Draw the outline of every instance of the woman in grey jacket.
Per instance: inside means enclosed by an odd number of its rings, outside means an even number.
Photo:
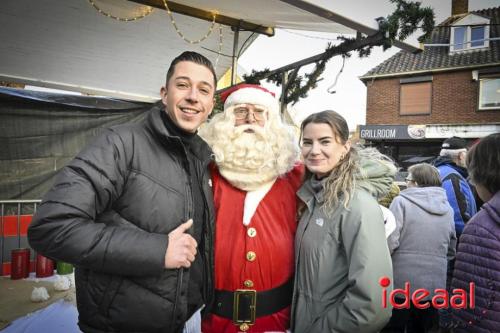
[[[293,333],[336,332],[376,332],[382,328],[391,315],[391,307],[382,307],[382,290],[378,283],[381,277],[392,278],[391,261],[384,233],[384,223],[382,213],[374,196],[379,191],[389,192],[395,170],[393,165],[387,162],[365,160],[363,169],[359,168],[360,163],[355,149],[351,148],[346,120],[334,111],[324,111],[310,116],[302,122],[302,154],[308,173],[308,178],[297,194],[305,206],[297,231],[295,243],[296,269],[294,292],[292,304],[292,329]]]
[[[405,283],[409,283],[410,293],[420,288],[425,289],[431,293],[418,303],[423,304],[432,300],[435,289],[446,289],[447,261],[453,259],[455,255],[456,241],[453,212],[448,202],[445,190],[441,186],[439,171],[430,164],[422,163],[410,167],[407,180],[408,188],[400,193],[393,201],[390,208],[396,219],[396,230],[387,238],[392,257],[394,272],[394,288],[405,289]],[[437,321],[437,310],[431,305],[425,309],[417,309],[410,301],[409,308],[394,309],[391,320],[383,332],[406,332],[428,332]],[[396,302],[402,304],[404,300],[398,301],[396,294]]]

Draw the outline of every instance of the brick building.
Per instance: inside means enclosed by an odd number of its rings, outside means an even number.
[[[468,12],[467,0],[452,1],[452,15],[434,29],[422,52],[415,54],[401,51],[371,70],[360,78],[367,87],[367,100],[366,125],[360,127],[359,133],[360,137],[396,159],[403,166],[433,158],[439,153],[440,145],[443,139],[455,135],[473,141],[494,132],[500,132],[500,7]]]

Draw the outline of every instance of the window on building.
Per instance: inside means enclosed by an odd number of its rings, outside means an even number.
[[[463,52],[472,51],[478,49],[489,48],[490,24],[491,19],[481,15],[477,15],[473,13],[470,13],[454,22],[451,28],[450,35],[450,54],[457,52]]]
[[[484,48],[489,46],[489,41],[487,40],[489,37],[489,27],[484,25],[479,25],[477,26],[461,26],[453,27],[452,30],[450,52],[456,52],[469,50],[474,49]]]
[[[454,37],[453,46],[454,50],[461,50],[465,48],[466,46],[466,41],[467,31],[466,27],[454,27],[453,32]]]
[[[484,47],[486,42],[485,39],[486,38],[485,33],[485,26],[478,26],[476,27],[471,27],[471,47]]]
[[[400,115],[418,115],[431,114],[432,85],[432,81],[427,82],[407,83],[401,84],[400,89]]]
[[[500,109],[500,76],[496,77],[484,77],[479,80],[479,109],[482,110]]]

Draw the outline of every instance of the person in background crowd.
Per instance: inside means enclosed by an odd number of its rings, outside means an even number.
[[[376,168],[374,169],[369,167],[373,166],[377,166],[377,164],[373,164],[369,161],[374,160],[383,161],[387,165],[391,165],[396,171],[396,167],[393,160],[389,157],[379,152],[376,148],[357,146],[358,147],[357,151],[360,163],[360,171],[364,173],[367,178],[373,179],[379,177],[387,178],[387,169]],[[378,199],[379,206],[383,214],[385,234],[387,238],[396,228],[396,222],[393,213],[384,205],[381,202],[387,203],[390,199],[389,205],[393,198],[398,195],[394,193],[399,193],[399,188],[393,181],[388,191],[384,182],[382,187],[377,187],[376,190],[366,188],[373,196],[377,201]],[[377,182],[372,182],[372,184],[377,184]],[[380,171],[380,175],[376,173]]]
[[[278,101],[271,92],[258,85],[241,84],[224,91],[221,98],[224,103],[224,113],[217,115],[200,131],[200,135],[209,143],[215,154],[216,165],[212,171],[213,188],[216,213],[215,257],[215,305],[211,313],[203,322],[203,333],[262,332],[285,332],[290,326],[290,306],[293,286],[294,258],[293,244],[297,225],[297,205],[296,192],[302,181],[304,167],[299,162],[299,149],[291,127],[282,123]]]
[[[452,137],[445,140],[441,147],[440,156],[434,161],[434,165],[438,168],[442,182],[442,186],[446,191],[447,198],[454,212],[455,231],[458,239],[461,234],[465,224],[476,212],[477,209],[471,185],[467,182],[468,174],[465,164],[467,149],[466,141],[458,137]]]
[[[465,163],[467,148],[466,141],[458,137],[452,137],[443,141],[439,157],[434,161],[434,165],[438,168],[442,182],[442,186],[446,191],[447,198],[454,212],[454,219],[457,242],[458,245],[463,228],[468,221],[477,211],[477,206],[474,195],[473,186],[467,181],[468,175]],[[450,317],[446,309],[439,309],[439,326],[446,327],[450,325]],[[454,266],[454,260],[448,261],[447,278],[447,288],[449,289],[451,282],[451,277]]]
[[[391,183],[391,187],[389,192],[378,200],[381,209],[383,213],[385,230],[386,238],[396,229],[396,221],[394,215],[388,208],[394,199],[400,192],[399,186],[395,183]]]
[[[384,196],[378,200],[379,204],[387,208],[389,208],[390,205],[395,197],[396,197],[400,194],[400,190],[399,186],[395,183],[392,183],[391,186],[390,191]]]
[[[495,133],[481,139],[469,152],[466,159],[471,181],[475,186],[480,197],[485,203],[482,208],[466,225],[463,231],[457,253],[451,288],[458,288],[469,290],[471,282],[475,287],[475,307],[471,308],[469,303],[466,309],[453,310],[454,332],[459,333],[472,332],[470,333],[500,332],[500,171],[500,133]]]
[[[305,206],[297,231],[295,242],[296,267],[294,293],[292,304],[292,333],[346,332],[377,332],[386,324],[391,314],[391,307],[383,308],[381,304],[381,290],[378,282],[381,277],[392,279],[392,266],[385,236],[383,216],[374,195],[379,192],[388,192],[396,171],[393,165],[382,160],[370,160],[360,161],[355,148],[351,148],[348,126],[344,118],[334,111],[324,111],[310,115],[301,124],[301,136],[302,156],[307,169],[306,180],[297,194]]]
[[[422,299],[421,303],[430,302],[434,290],[439,288],[446,289],[447,262],[455,257],[456,237],[453,216],[453,211],[448,202],[445,191],[441,186],[440,176],[438,170],[430,164],[424,163],[410,166],[407,181],[408,188],[402,191],[393,201],[390,208],[396,219],[396,229],[387,239],[392,256],[394,279],[394,288],[404,289],[405,283],[409,283],[412,291],[421,288],[431,291],[430,295]],[[429,332],[438,321],[437,310],[431,306],[425,309],[419,309],[410,304],[410,309],[393,309],[393,314],[389,324],[381,331],[385,333],[399,332],[420,333]],[[403,303],[404,301],[396,298],[396,302]]]
[[[44,198],[36,213],[28,231],[30,245],[41,254],[76,265],[76,292],[80,329],[85,332],[200,332],[201,319],[200,310],[204,304],[210,304],[213,293],[213,204],[208,166],[211,160],[211,149],[195,132],[213,110],[216,77],[212,64],[203,55],[193,52],[184,52],[172,61],[166,77],[166,85],[160,89],[161,101],[153,107],[141,123],[113,127],[106,131],[86,148],[59,173],[54,185]]]

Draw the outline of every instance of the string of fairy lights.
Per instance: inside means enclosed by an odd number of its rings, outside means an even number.
[[[212,21],[206,34],[202,37],[196,40],[189,39],[180,31],[174,18],[172,12],[168,6],[167,1],[163,0],[163,3],[170,19],[170,21],[176,32],[183,40],[191,44],[198,44],[202,42],[208,38],[212,33],[214,29],[216,21],[217,11],[211,11],[212,17]],[[217,56],[214,64],[214,68],[217,69],[217,67],[222,50],[223,44],[223,31],[222,26],[219,22],[219,43],[218,47]]]
[[[219,40],[217,56],[215,61],[214,68],[216,71],[217,69],[217,67],[221,53],[222,53],[223,41],[223,31],[222,26],[219,22]]]
[[[178,36],[186,42],[190,44],[198,44],[206,40],[212,33],[215,27],[216,21],[217,11],[211,11],[212,17],[212,21],[207,31],[201,38],[197,39],[191,39],[187,38],[179,28],[176,22],[172,12],[169,7],[166,0],[163,0],[163,3],[171,23]],[[139,20],[149,15],[153,12],[153,8],[148,5],[144,13],[137,16],[131,17],[121,17],[110,13],[104,10],[93,0],[87,0],[92,6],[95,9],[101,14],[109,18],[114,19],[118,21],[125,22],[130,22]],[[219,22],[219,38],[217,55],[214,66],[216,70],[220,56],[222,52],[223,44],[223,29],[221,24]]]
[[[185,41],[191,44],[198,44],[202,42],[210,36],[215,26],[216,20],[216,12],[212,12],[212,21],[210,26],[206,34],[202,37],[196,40],[192,40],[185,37],[185,36],[180,30],[177,25],[172,12],[169,8],[166,0],[162,0],[164,5],[171,22],[177,34]]]
[[[109,18],[111,18],[119,21],[126,22],[136,21],[141,19],[149,15],[153,12],[153,8],[148,6],[147,7],[144,13],[134,17],[120,17],[103,10],[92,0],[88,0],[89,3],[101,14]]]

